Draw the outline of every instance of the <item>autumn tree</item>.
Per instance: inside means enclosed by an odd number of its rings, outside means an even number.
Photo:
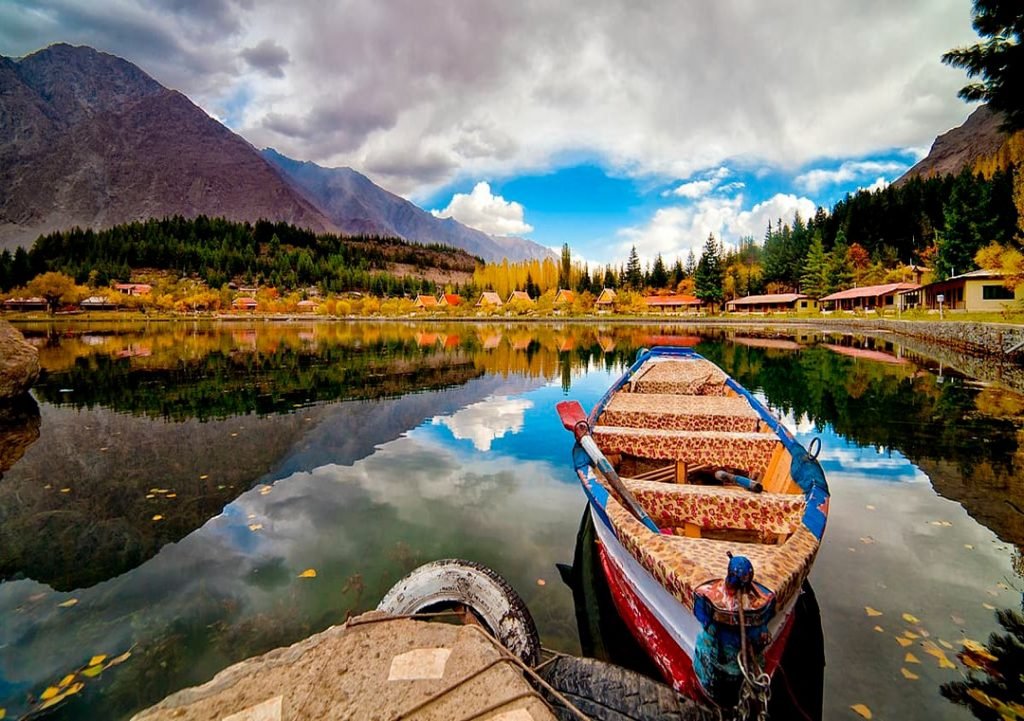
[[[78,301],[83,295],[82,291],[71,277],[62,273],[50,271],[37,276],[28,283],[27,290],[31,295],[43,297],[46,301],[50,312],[55,312],[60,303],[73,303]]]

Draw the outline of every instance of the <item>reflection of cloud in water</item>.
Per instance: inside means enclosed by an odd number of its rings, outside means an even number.
[[[508,433],[516,434],[523,429],[525,411],[533,407],[533,402],[520,398],[510,398],[506,396],[494,396],[481,402],[470,405],[448,416],[437,416],[432,419],[432,424],[446,426],[455,438],[461,440],[470,440],[478,451],[484,452],[489,451],[494,440],[502,438]]]

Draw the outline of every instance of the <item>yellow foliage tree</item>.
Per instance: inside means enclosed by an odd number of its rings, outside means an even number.
[[[1004,277],[1004,284],[1013,290],[1024,284],[1024,254],[1019,250],[1011,246],[1006,246],[993,242],[979,250],[975,257],[975,261],[981,268],[1002,273]]]
[[[42,297],[46,300],[51,313],[55,311],[60,303],[75,303],[88,294],[88,288],[83,288],[77,285],[73,278],[62,273],[50,271],[37,276],[28,283],[27,289],[30,294]]]

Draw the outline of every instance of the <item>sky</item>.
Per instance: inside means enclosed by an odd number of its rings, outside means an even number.
[[[701,249],[709,232],[730,246],[746,235],[762,239],[768,220],[811,214],[859,188],[885,187],[926,153],[935,136],[962,123],[973,109],[955,96],[967,78],[939,61],[943,51],[975,42],[970,0],[844,0],[753,2],[746,0],[593,0],[587,4],[565,0],[393,0],[318,2],[260,0],[6,0],[0,3],[0,54],[17,58],[57,41],[85,45],[126,58],[168,87],[176,88],[254,145],[331,167],[347,165],[423,207],[494,234],[520,235],[554,248],[569,242],[575,256],[593,263],[622,262],[633,245],[646,261],[660,253],[669,261]]]

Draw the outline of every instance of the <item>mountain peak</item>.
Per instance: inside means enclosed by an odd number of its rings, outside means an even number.
[[[958,173],[966,167],[975,168],[978,162],[996,155],[1003,148],[1010,136],[1000,128],[1002,117],[1000,113],[992,110],[986,105],[981,105],[971,113],[963,124],[938,136],[933,143],[927,155],[896,181],[893,185],[899,185],[915,177],[926,179],[931,177]]]

